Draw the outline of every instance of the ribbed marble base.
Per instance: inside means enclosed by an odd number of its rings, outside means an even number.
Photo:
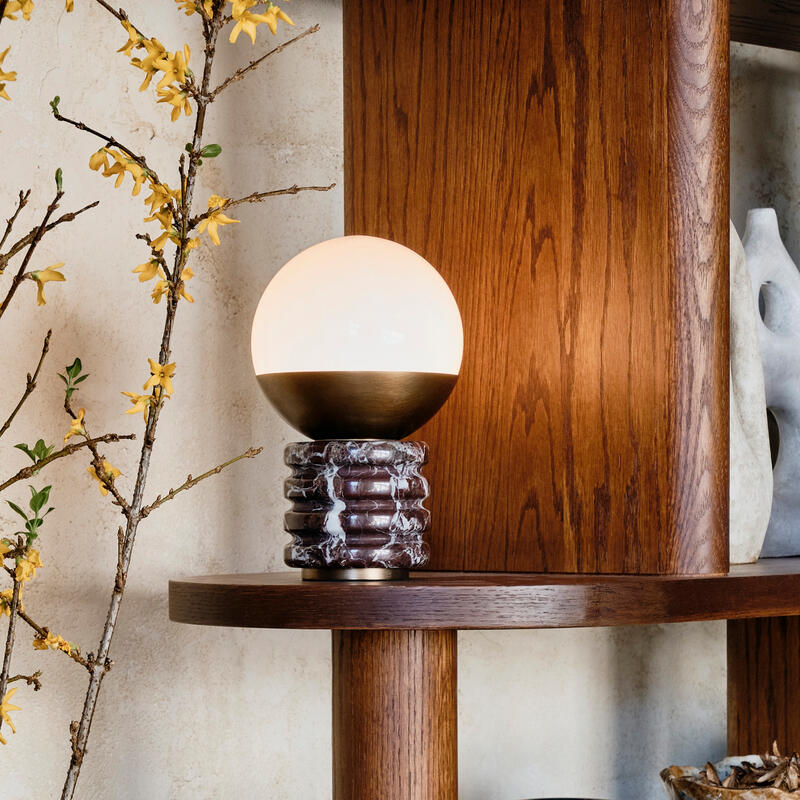
[[[293,537],[285,552],[285,564],[304,569],[304,577],[319,580],[364,580],[394,578],[376,570],[406,570],[424,565],[428,560],[428,545],[422,539],[430,524],[430,512],[422,506],[428,494],[428,484],[420,472],[428,457],[427,445],[419,442],[330,440],[288,444],[283,457],[293,474],[285,482],[285,495],[293,505],[285,517],[285,528]]]

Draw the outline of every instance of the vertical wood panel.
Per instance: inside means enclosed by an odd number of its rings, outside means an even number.
[[[728,621],[728,751],[732,756],[764,752],[771,748],[773,740],[777,740],[782,752],[800,751],[800,716],[797,712],[800,702],[800,617],[776,617]]]
[[[438,267],[456,295],[466,325],[463,375],[446,407],[418,435],[432,445],[432,568],[478,570],[663,573],[727,571],[727,404],[715,383],[724,370],[727,391],[727,257],[718,231],[727,217],[727,71],[715,74],[727,46],[727,4],[717,0],[687,3],[665,0],[503,2],[502,12],[476,16],[468,0],[382,0],[345,0],[345,231],[385,236],[415,249]]]
[[[456,631],[333,631],[333,800],[457,800],[457,719],[456,676],[457,664]]]
[[[669,373],[674,381],[669,398],[670,428],[669,450],[670,524],[674,535],[667,537],[661,553],[663,571],[681,570],[700,572],[728,565],[729,290],[729,29],[723,5],[705,0],[669,0],[668,100],[668,170],[671,324]]]

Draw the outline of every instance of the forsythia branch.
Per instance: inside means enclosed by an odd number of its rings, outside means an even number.
[[[168,501],[174,498],[180,492],[191,488],[203,480],[221,472],[225,468],[245,458],[254,458],[262,452],[263,448],[250,448],[243,453],[227,461],[222,463],[202,474],[196,477],[188,475],[186,481],[176,489],[171,489],[163,497],[160,495],[149,505],[142,508],[140,512],[140,517],[145,518],[154,510]]]
[[[35,228],[15,243],[6,254],[0,254],[0,275],[3,272],[9,260],[28,245],[29,245],[39,228]],[[78,216],[86,211],[98,206],[100,201],[94,201],[78,210],[71,212],[67,212],[49,224],[45,228],[44,233],[48,232],[60,224],[73,221]]]
[[[314,25],[301,33],[258,58],[252,61],[246,66],[239,69],[225,80],[207,96],[212,100],[220,93],[233,83],[238,81],[245,77],[246,74],[255,69],[272,56],[276,55],[292,45],[298,42],[306,37],[319,31],[319,25]]]
[[[255,192],[247,196],[234,200],[230,200],[221,206],[217,206],[209,209],[205,212],[195,217],[190,220],[190,230],[195,228],[200,222],[218,211],[228,209],[246,203],[255,203],[260,202],[268,198],[284,195],[295,195],[299,193],[308,191],[325,192],[329,191],[335,187],[336,183],[332,183],[326,186],[299,186],[296,184],[290,187],[262,192]]]
[[[31,477],[43,467],[55,460],[67,456],[84,447],[92,448],[101,443],[112,443],[124,440],[132,440],[136,438],[135,434],[122,435],[116,434],[104,434],[106,435],[88,439],[66,446],[34,464],[24,468],[0,485],[0,491],[17,482]]]
[[[30,241],[26,254],[17,273],[14,277],[8,292],[0,305],[0,318],[4,314],[19,286],[24,279],[28,265],[37,246],[46,232],[48,223],[51,216],[58,207],[58,203],[64,193],[59,189],[46,211],[42,222],[36,230]]]
[[[147,162],[144,156],[137,154],[110,135],[101,132],[86,125],[85,123],[65,117],[59,112],[54,109],[53,114],[55,119],[73,126],[80,130],[88,133],[104,141],[107,146],[116,148],[125,154],[133,161],[141,166],[152,178],[155,183],[161,183],[155,170],[148,166]],[[168,204],[173,212],[175,210],[171,200]]]
[[[6,220],[7,224],[6,229],[0,242],[0,249],[4,245],[12,229],[17,217],[27,203],[31,193],[30,188],[26,191],[20,190],[19,195],[18,204],[12,216]],[[2,13],[0,13],[0,19],[2,19]]]
[[[42,687],[41,681],[40,679],[42,674],[41,671],[37,671],[30,675],[18,674],[7,679],[9,684],[16,681],[25,680],[28,685],[33,685],[35,691],[39,691]]]
[[[52,330],[48,330],[43,345],[40,357],[36,368],[33,374],[28,373],[26,383],[26,388],[19,402],[3,425],[0,429],[0,437],[4,434],[27,399],[36,387],[36,382],[44,360],[48,352],[50,339],[52,334]]]

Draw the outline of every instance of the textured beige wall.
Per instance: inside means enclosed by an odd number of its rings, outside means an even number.
[[[78,796],[84,800],[160,798],[329,798],[329,645],[326,633],[224,630],[173,625],[167,621],[166,581],[174,575],[281,568],[281,450],[292,434],[265,405],[250,371],[248,345],[250,320],[262,288],[280,265],[303,246],[342,232],[342,197],[339,189],[327,195],[307,195],[241,209],[242,225],[222,230],[223,248],[199,250],[192,290],[197,303],[182,307],[175,338],[176,392],[163,418],[148,496],[254,443],[266,448],[258,463],[246,462],[170,504],[143,524],[113,653],[118,664],[105,686]],[[161,314],[129,271],[147,255],[130,237],[140,228],[141,204],[86,169],[94,141],[51,120],[46,102],[60,93],[63,111],[109,129],[146,150],[162,175],[173,167],[170,154],[187,140],[190,120],[171,125],[149,95],[136,92],[140,76],[114,51],[124,39],[117,24],[88,0],[76,0],[76,13],[66,17],[59,3],[40,3],[30,24],[3,24],[0,43],[15,45],[8,60],[20,73],[12,103],[0,106],[1,215],[6,217],[12,191],[30,184],[39,203],[49,195],[53,168],[64,168],[67,207],[100,198],[101,209],[46,240],[36,265],[66,260],[68,283],[48,287],[49,305],[37,310],[32,286],[23,286],[21,302],[4,319],[6,333],[2,364],[7,405],[35,361],[41,334],[52,325],[56,335],[41,387],[8,440],[59,439],[65,428],[55,370],[79,353],[92,377],[78,395],[96,429],[141,430],[118,391],[136,389],[146,377],[146,358],[156,352]],[[607,630],[469,633],[460,637],[460,734],[462,799],[507,800],[545,794],[634,799],[660,795],[656,774],[661,766],[720,756],[724,749],[724,623]],[[223,143],[224,155],[204,168],[201,193],[237,194],[291,183],[341,181],[341,12],[339,0],[298,0],[290,9],[299,27],[319,21],[323,32],[235,88],[213,110],[209,139]],[[50,471],[55,506],[41,539],[45,567],[27,595],[30,610],[64,636],[91,648],[101,625],[114,562],[116,517],[77,460]],[[36,653],[23,640],[15,666],[44,669],[45,690],[35,695],[21,689],[18,733],[0,753],[0,797],[4,800],[57,797],[67,758],[67,727],[82,701],[82,671],[57,653]],[[734,157],[747,175],[734,205],[741,211],[777,185],[794,188],[769,148],[755,161],[750,141],[765,138],[750,130],[734,137]],[[130,14],[171,47],[183,42],[187,21],[166,2],[129,2]],[[750,53],[734,61],[736,120],[762,95],[747,76],[759,66]],[[245,37],[234,47],[224,47],[220,75],[252,54]],[[137,448],[120,446],[112,452],[129,485]],[[788,118],[782,151],[795,175],[793,116]],[[0,508],[0,525],[11,525],[11,513]],[[25,462],[5,452],[7,467]]]

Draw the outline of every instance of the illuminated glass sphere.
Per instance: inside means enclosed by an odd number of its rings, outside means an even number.
[[[312,439],[398,439],[412,433],[437,412],[455,385],[463,353],[463,331],[459,310],[450,289],[434,267],[415,252],[390,240],[366,236],[346,236],[323,242],[306,249],[289,261],[269,283],[258,305],[253,324],[251,345],[254,368],[265,394],[285,421]]]

